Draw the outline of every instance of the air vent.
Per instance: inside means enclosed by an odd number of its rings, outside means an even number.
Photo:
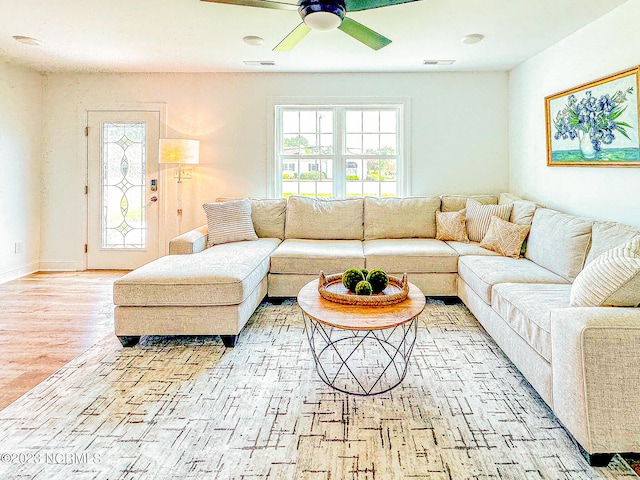
[[[248,66],[275,66],[275,61],[244,61],[243,63]]]
[[[456,60],[424,60],[423,63],[425,65],[451,65],[456,62],[454,61]]]

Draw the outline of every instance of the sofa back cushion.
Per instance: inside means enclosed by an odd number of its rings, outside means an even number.
[[[258,237],[263,238],[277,238],[284,241],[287,199],[267,199],[251,198],[251,215],[254,228]],[[226,202],[238,200],[242,200],[242,198],[232,197],[218,197],[215,202]]]
[[[467,207],[467,199],[472,198],[480,203],[485,205],[498,203],[498,197],[494,195],[441,195],[441,212],[447,212],[458,211]]]
[[[287,199],[252,199],[252,219],[255,231],[259,238],[276,238],[284,240],[285,236],[285,226]]]
[[[640,229],[635,228],[621,223],[613,222],[596,221],[593,225],[592,230],[592,235],[591,246],[586,261],[586,266],[603,253],[609,250],[619,246],[635,238],[640,236]]]
[[[436,212],[440,207],[440,197],[378,198],[374,197],[364,197],[364,240],[404,238],[434,238],[436,234]]]
[[[515,223],[521,225],[531,225],[533,218],[536,209],[543,206],[529,200],[525,200],[517,196],[510,193],[501,193],[498,202],[499,205],[511,203],[513,206],[509,220],[511,223]]]
[[[285,227],[285,238],[329,240],[363,240],[363,198],[335,200],[327,200],[295,196],[288,197]]]
[[[593,221],[583,218],[558,212],[547,208],[538,208],[535,212],[528,240],[525,257],[539,265],[562,277],[571,283],[583,268],[589,247]]]

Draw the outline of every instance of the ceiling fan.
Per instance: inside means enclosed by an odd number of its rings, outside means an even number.
[[[267,0],[201,0],[208,2],[284,10],[298,10],[303,22],[287,35],[273,50],[278,51],[287,51],[293,48],[312,30],[329,30],[337,28],[373,49],[378,50],[389,44],[391,40],[361,24],[345,16],[346,12],[360,11],[412,2],[417,0],[299,0],[298,4],[287,3],[279,1]]]

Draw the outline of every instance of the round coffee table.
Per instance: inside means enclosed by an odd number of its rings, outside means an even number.
[[[321,297],[318,291],[318,280],[314,280],[303,287],[298,294],[297,301],[303,313],[305,328],[318,374],[326,384],[342,392],[363,396],[384,393],[399,385],[405,377],[411,352],[416,341],[418,317],[425,307],[425,297],[418,287],[410,283],[408,299],[396,304],[383,306],[368,306],[346,305],[332,302]]]

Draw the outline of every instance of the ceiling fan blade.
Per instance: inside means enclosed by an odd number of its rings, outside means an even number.
[[[420,0],[345,0],[347,12],[359,11],[372,9],[412,2]]]
[[[378,50],[391,43],[391,40],[379,34],[365,26],[347,17],[345,17],[342,23],[338,28],[349,35],[373,49]]]
[[[294,48],[311,30],[305,23],[301,23],[284,38],[272,51],[288,51]]]
[[[207,2],[246,6],[284,10],[298,10],[298,5],[289,3],[267,0],[200,0]]]

